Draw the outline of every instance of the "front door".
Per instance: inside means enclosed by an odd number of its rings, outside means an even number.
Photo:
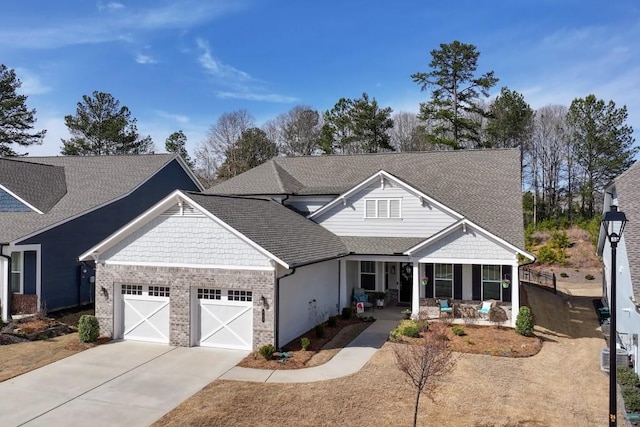
[[[399,302],[404,303],[411,303],[412,298],[413,274],[413,263],[400,263],[400,281]]]

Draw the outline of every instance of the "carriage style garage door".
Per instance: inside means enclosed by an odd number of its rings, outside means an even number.
[[[192,318],[197,324],[198,339],[197,343],[201,346],[236,349],[251,350],[253,346],[253,311],[252,292],[240,290],[196,289],[197,304],[193,304],[197,312]]]
[[[165,343],[169,343],[170,307],[170,288],[163,286],[131,285],[122,285],[123,331],[123,339]]]

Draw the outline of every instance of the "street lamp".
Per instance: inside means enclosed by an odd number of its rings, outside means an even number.
[[[609,362],[609,426],[616,426],[617,422],[616,368],[616,360],[617,356],[616,345],[617,341],[616,328],[616,262],[617,246],[621,238],[627,219],[624,213],[619,211],[617,206],[611,205],[609,211],[605,213],[602,219],[602,224],[611,247],[611,283],[609,296],[610,312]]]

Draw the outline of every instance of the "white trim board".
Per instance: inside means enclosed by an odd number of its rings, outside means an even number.
[[[200,264],[172,263],[150,262],[124,261],[104,261],[103,263],[106,265],[138,266],[159,267],[173,268],[171,267],[185,268],[219,269],[234,270],[270,271],[275,271],[274,267],[253,266],[233,265]]]

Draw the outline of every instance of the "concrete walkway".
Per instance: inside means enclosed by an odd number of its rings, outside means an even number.
[[[380,320],[377,320],[350,343],[325,364],[308,368],[285,370],[271,370],[234,367],[221,376],[220,379],[243,381],[283,383],[300,383],[322,381],[341,377],[356,373],[360,370],[386,341],[391,331],[398,325],[398,321],[402,315],[378,310],[372,315]],[[382,317],[392,317],[388,320],[383,320]]]
[[[124,341],[101,345],[0,383],[0,425],[5,426],[148,426],[196,392],[225,373],[247,355],[248,351],[225,350],[202,348],[178,348],[166,345]]]

